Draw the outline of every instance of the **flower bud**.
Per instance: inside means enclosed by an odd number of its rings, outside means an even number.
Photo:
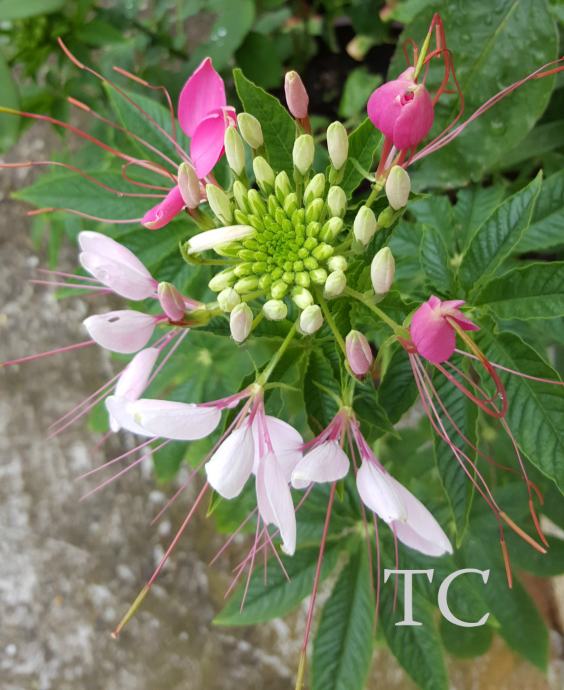
[[[340,255],[336,255],[329,258],[327,262],[328,268],[332,271],[346,271],[348,267],[347,261],[345,257]]]
[[[324,261],[328,259],[334,252],[334,247],[328,244],[321,242],[312,252],[313,257],[319,261]]]
[[[258,278],[254,276],[248,276],[242,278],[235,283],[234,288],[239,294],[247,294],[254,291],[258,288]]]
[[[240,303],[232,309],[230,316],[230,329],[233,339],[238,343],[244,342],[249,335],[251,331],[253,320],[253,313],[249,306],[245,303]]]
[[[218,220],[225,225],[229,225],[233,218],[231,203],[226,193],[218,186],[211,184],[206,184],[206,193],[208,202],[214,214],[218,219]]]
[[[220,309],[225,312],[231,312],[241,301],[239,294],[232,288],[228,287],[223,290],[218,294],[217,299]]]
[[[368,206],[362,206],[359,210],[355,218],[353,225],[353,230],[356,240],[364,246],[369,244],[376,231],[377,227],[376,218],[373,211]]]
[[[245,151],[242,139],[235,127],[229,126],[225,132],[224,143],[225,153],[229,166],[237,176],[241,175],[245,166]]]
[[[263,311],[266,318],[270,320],[277,321],[285,319],[287,315],[288,311],[287,305],[281,300],[271,299],[266,302],[263,306]]]
[[[270,193],[273,189],[275,181],[275,175],[273,169],[266,160],[266,159],[261,156],[256,156],[253,161],[253,168],[257,184],[263,192]]]
[[[300,316],[299,325],[301,332],[307,335],[311,335],[320,329],[323,324],[323,318],[321,310],[318,305],[310,305],[303,310]]]
[[[308,289],[301,287],[295,287],[292,291],[292,298],[294,302],[299,308],[303,310],[313,304],[313,297],[311,293]]]
[[[310,276],[312,281],[316,284],[320,285],[324,285],[326,281],[328,276],[327,271],[323,268],[317,268],[310,271]]]
[[[318,173],[313,177],[304,190],[303,200],[305,205],[307,205],[315,199],[320,198],[323,196],[325,189],[325,175],[322,173]]]
[[[284,211],[288,217],[291,217],[298,208],[298,200],[297,196],[295,192],[291,192],[291,193],[287,195],[284,201],[283,205]]]
[[[331,186],[327,195],[327,205],[332,216],[343,217],[346,211],[347,203],[346,194],[342,188],[338,186]]]
[[[215,275],[211,279],[208,284],[208,288],[214,292],[219,292],[232,285],[235,279],[235,272],[231,269],[229,270],[223,271]]]
[[[351,370],[356,376],[362,377],[367,373],[372,365],[374,358],[369,344],[365,336],[357,330],[351,330],[346,338],[345,345],[347,360]]]
[[[385,190],[388,201],[393,210],[398,210],[406,206],[411,189],[411,184],[409,175],[405,169],[398,165],[394,165],[390,171],[385,186]]]
[[[282,171],[276,175],[275,182],[275,193],[277,198],[280,203],[283,203],[286,196],[292,192],[292,186],[288,174],[284,171]]]
[[[393,282],[395,271],[395,261],[391,251],[388,247],[384,247],[376,253],[371,264],[371,280],[375,294],[379,296],[385,295],[389,290]]]
[[[247,200],[247,190],[244,184],[237,180],[233,184],[232,190],[235,201],[241,212],[246,213],[250,212],[250,207]]]
[[[312,166],[314,157],[314,141],[312,136],[308,134],[303,134],[295,140],[293,148],[293,163],[295,167],[301,175],[305,175]]]
[[[158,296],[159,302],[164,312],[169,319],[174,322],[180,321],[184,316],[186,310],[186,306],[182,295],[175,286],[167,282],[161,282],[158,286]]]
[[[340,270],[334,270],[327,278],[324,288],[324,295],[327,299],[331,299],[337,297],[343,293],[346,287],[346,276],[344,272]]]
[[[195,209],[199,206],[201,198],[200,182],[193,167],[187,163],[180,163],[178,170],[178,185],[182,198],[188,209]]]
[[[389,206],[388,206],[379,213],[378,220],[378,227],[384,229],[390,227],[393,223],[396,217],[395,211]]]
[[[288,290],[289,286],[284,280],[278,279],[272,284],[271,289],[271,294],[273,298],[277,300],[281,300],[286,294]]]
[[[336,216],[329,219],[324,225],[320,234],[321,239],[326,242],[332,242],[341,232],[343,228],[343,220],[339,217]]]
[[[315,199],[307,206],[305,216],[305,222],[308,224],[313,222],[317,222],[321,217],[322,214],[325,207],[325,203],[323,199],[319,198]]]
[[[336,170],[340,170],[346,162],[348,155],[349,145],[348,136],[345,128],[340,122],[336,121],[331,124],[327,130],[327,145],[330,159],[333,166]]]
[[[286,100],[290,113],[297,119],[305,119],[308,115],[308,110],[309,98],[302,80],[298,73],[293,70],[285,74],[285,84],[284,84]]]
[[[248,113],[241,113],[236,117],[241,135],[247,144],[253,149],[258,149],[263,145],[264,141],[262,128],[257,118]]]

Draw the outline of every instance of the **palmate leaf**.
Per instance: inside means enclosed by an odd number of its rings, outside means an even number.
[[[501,319],[552,319],[564,316],[564,262],[552,262],[531,264],[508,272],[486,285],[473,302],[477,306],[483,306],[495,316]]]
[[[476,231],[470,241],[462,261],[459,272],[459,279],[463,287],[471,294],[476,292],[479,287],[490,280],[521,239],[529,226],[541,185],[542,173],[539,173],[536,178],[523,189],[508,199],[500,206],[494,212]]]
[[[251,578],[244,608],[240,611],[245,582],[241,584],[226,606],[214,620],[215,624],[230,626],[248,625],[262,622],[285,615],[295,608],[305,597],[311,594],[319,550],[318,548],[305,548],[297,551],[293,557],[282,556],[283,563],[289,577],[289,581],[275,560],[271,559],[268,565],[266,585],[262,568],[262,558]],[[321,575],[321,580],[325,579],[336,565],[338,552],[336,546],[328,545],[325,552]]]
[[[468,117],[491,96],[557,57],[557,30],[546,0],[493,0],[489,3],[439,0],[418,14],[400,37],[389,75],[393,79],[406,68],[402,47],[406,38],[413,38],[420,44],[426,33],[433,13],[440,13],[444,23],[448,47],[451,51],[458,79],[465,98],[464,117]],[[461,186],[471,180],[479,180],[488,169],[502,160],[504,154],[514,149],[526,135],[546,108],[554,83],[553,78],[530,81],[476,120],[456,139],[418,164],[414,173],[415,186],[450,187]],[[431,135],[438,134],[456,115],[459,105],[455,96],[447,96],[440,99],[435,110],[435,123]],[[432,92],[437,88],[444,73],[437,62],[431,65],[426,83]],[[519,45],[519,60],[514,60],[514,48]]]
[[[365,544],[362,543],[342,571],[332,592],[323,609],[313,648],[312,665],[312,690],[363,690],[370,665],[372,654],[372,630],[374,618],[374,599],[373,586]]]

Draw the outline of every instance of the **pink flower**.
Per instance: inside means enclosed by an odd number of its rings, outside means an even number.
[[[367,109],[368,115],[371,121],[398,150],[404,150],[417,146],[428,134],[433,124],[434,116],[433,102],[427,90],[423,84],[417,84],[413,79],[414,68],[410,67],[397,78],[377,88],[372,94],[368,102]]]
[[[83,231],[78,236],[79,245],[82,251],[79,255],[79,259],[82,266],[101,283],[120,296],[133,300],[140,300],[156,296],[157,282],[138,258],[128,249],[111,238],[97,232]]]
[[[410,328],[410,333],[413,344],[420,355],[434,364],[439,364],[449,359],[455,350],[456,344],[456,332],[455,325],[466,331],[474,331],[480,328],[464,315],[459,308],[465,302],[461,300],[455,300],[441,301],[437,296],[431,296],[429,300],[421,305],[414,313]]]
[[[292,486],[297,489],[305,489],[312,483],[332,483],[345,477],[349,470],[349,459],[337,440],[328,440],[320,444],[307,453],[296,466],[292,474]]]
[[[141,221],[142,225],[151,230],[161,229],[173,220],[184,208],[185,204],[178,185],[175,185],[168,193],[164,199],[146,212]]]
[[[82,322],[92,339],[99,345],[104,348],[115,352],[127,354],[136,352],[145,346],[150,339],[157,323],[162,317],[145,314],[139,311],[127,310],[119,310],[89,317]]]
[[[197,174],[200,180],[208,175],[221,157],[224,150],[224,137],[227,127],[236,124],[234,108],[227,106],[224,82],[213,66],[212,61],[209,57],[204,59],[187,81],[180,94],[178,105],[178,118],[183,131],[191,138],[190,155]]]

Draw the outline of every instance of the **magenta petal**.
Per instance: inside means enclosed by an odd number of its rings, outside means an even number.
[[[203,179],[208,175],[222,156],[224,149],[224,139],[225,133],[230,121],[229,117],[225,115],[223,111],[219,110],[209,115],[201,121],[193,135],[190,146],[190,156],[198,178]]]
[[[209,57],[204,59],[200,65],[188,79],[181,92],[178,104],[178,117],[181,127],[187,136],[193,137],[197,128],[203,119],[211,112],[225,106],[227,102],[223,80],[213,67],[212,61]]]
[[[172,188],[164,199],[148,211],[146,212],[141,221],[142,225],[151,230],[159,229],[165,226],[170,222],[181,212],[185,205],[178,186]]]
[[[420,143],[427,135],[432,127],[434,118],[434,111],[431,97],[423,85],[417,86],[412,100],[403,105],[401,113],[395,122],[393,130],[393,142],[396,147],[401,150],[410,148]]]
[[[458,310],[454,310],[452,317],[456,322],[463,330],[470,331],[475,331],[480,330],[480,327]]]
[[[449,359],[454,351],[456,342],[455,333],[452,327],[441,314],[438,308],[432,309],[428,303],[424,303],[416,310],[411,323],[410,332],[413,343],[421,356],[433,363],[440,363]]]
[[[374,126],[380,130],[387,137],[392,137],[394,125],[401,112],[402,107],[400,103],[400,97],[412,83],[402,79],[396,79],[385,84],[377,88],[370,97],[367,106],[367,113]]]

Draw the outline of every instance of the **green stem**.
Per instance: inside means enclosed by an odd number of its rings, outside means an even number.
[[[375,314],[391,328],[397,336],[404,338],[406,337],[406,332],[404,328],[388,316],[378,307],[374,304],[371,297],[368,297],[350,288],[346,288],[346,294],[359,301]]]
[[[383,182],[377,179],[373,186],[369,196],[366,201],[365,205],[369,207],[376,201],[382,190],[384,186]]]
[[[268,380],[292,341],[297,331],[297,320],[292,326],[288,332],[278,351],[275,354],[266,368],[257,379],[256,383],[262,387],[266,384]]]
[[[427,35],[422,46],[420,54],[416,65],[414,74],[413,78],[415,82],[416,81],[420,73],[424,63],[429,47],[433,32],[433,23],[432,23]]]
[[[346,358],[346,348],[344,339],[340,333],[329,308],[326,301],[321,294],[321,291],[318,291],[317,298],[327,322],[333,333],[337,342]]]

